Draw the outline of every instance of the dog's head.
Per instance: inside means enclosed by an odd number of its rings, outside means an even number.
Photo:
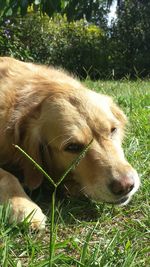
[[[59,90],[44,100],[41,105],[38,118],[32,118],[32,132],[29,139],[32,139],[30,144],[31,150],[29,153],[36,159],[40,158],[39,144],[44,144],[45,150],[45,159],[50,167],[50,172],[51,176],[58,180],[71,163],[88,144],[93,138],[93,141],[85,156],[74,170],[70,174],[70,178],[80,185],[79,190],[91,198],[96,200],[119,204],[128,202],[133,194],[137,191],[140,182],[136,171],[127,161],[124,156],[122,145],[123,134],[126,121],[126,117],[119,107],[114,103],[110,97],[99,94],[84,88],[78,90],[70,87],[70,90]]]
[[[18,140],[21,130],[22,134],[22,147],[40,164],[42,164],[41,154],[44,154],[44,159],[49,169],[50,175],[55,179],[59,179],[62,174],[85,147],[93,140],[86,154],[79,164],[70,174],[69,178],[76,182],[80,187],[79,191],[94,199],[114,203],[127,203],[138,188],[140,183],[137,173],[124,157],[122,146],[123,133],[126,122],[126,118],[124,114],[111,98],[92,91],[85,88],[75,80],[60,72],[52,70],[50,72],[45,69],[45,76],[43,80],[44,72],[44,68],[37,72],[35,70],[34,84],[32,79],[32,87],[29,93],[29,99],[31,103],[21,105],[21,107],[30,107],[30,112],[24,112],[24,117],[20,119],[16,125],[16,135]],[[28,162],[23,160],[22,164],[27,184],[32,188],[38,187],[42,180],[42,176]],[[42,79],[36,76],[42,74]],[[42,147],[43,152],[41,152],[40,147]],[[28,91],[25,90],[25,96]],[[34,109],[34,103],[37,103]],[[30,72],[32,66],[30,64]]]

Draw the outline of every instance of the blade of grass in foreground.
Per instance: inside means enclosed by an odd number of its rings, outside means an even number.
[[[91,229],[90,230],[87,235],[85,241],[85,242],[82,249],[80,261],[81,264],[85,264],[87,253],[88,248],[89,244],[89,242],[91,239],[93,233],[97,226],[98,226],[99,222],[100,221],[98,221],[95,226]]]
[[[72,162],[68,168],[56,184],[52,178],[48,175],[46,171],[44,171],[42,167],[36,162],[34,161],[32,157],[27,154],[24,150],[17,145],[13,145],[30,161],[31,161],[34,166],[47,178],[54,187],[54,190],[52,195],[51,210],[51,218],[50,237],[50,242],[49,251],[50,255],[49,260],[49,267],[51,267],[53,266],[53,262],[55,249],[56,231],[55,222],[55,203],[56,193],[57,189],[62,182],[72,169],[74,169],[79,163],[83,158],[87,152],[93,140],[90,141],[90,142],[83,150],[76,159]],[[83,250],[81,258],[84,261],[86,253],[89,240],[91,235],[93,231],[87,237],[87,239],[83,248]]]
[[[68,168],[57,183],[56,186],[57,184],[57,188],[58,187],[68,174],[72,169],[76,168],[79,163],[84,157],[88,150],[90,146],[93,141],[92,139],[89,144],[84,148],[77,158],[75,158],[75,159]]]
[[[18,149],[29,161],[31,161],[34,166],[47,178],[54,187],[56,187],[56,185],[54,181],[53,180],[43,168],[29,155],[19,146],[18,145],[14,145],[14,147]]]

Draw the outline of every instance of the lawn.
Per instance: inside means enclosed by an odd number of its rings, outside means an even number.
[[[57,234],[54,235],[55,241],[53,260],[53,266],[64,267],[118,267],[127,267],[131,266],[138,267],[146,267],[150,266],[150,81],[130,81],[126,80],[118,81],[98,81],[94,82],[87,80],[86,85],[94,90],[113,96],[116,102],[120,105],[127,115],[129,119],[128,129],[124,146],[126,156],[131,164],[136,168],[141,178],[141,188],[126,207],[119,207],[102,203],[96,203],[86,199],[58,199],[56,202],[55,217],[56,230]],[[9,266],[24,267],[46,267],[50,266],[49,260],[50,250],[50,200],[43,204],[43,195],[42,192],[37,200],[42,206],[46,207],[45,210],[49,217],[47,224],[46,231],[39,233],[32,233],[25,222],[20,226],[8,224],[8,219],[9,207],[0,208],[0,266],[5,267]]]

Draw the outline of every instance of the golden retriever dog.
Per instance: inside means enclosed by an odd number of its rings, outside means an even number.
[[[37,229],[44,228],[46,218],[42,211],[26,194],[19,180],[9,172],[5,171],[4,166],[13,165],[23,172],[24,183],[28,188],[32,190],[40,186],[43,180],[43,176],[12,144],[17,144],[24,150],[39,164],[43,167],[43,156],[49,173],[53,179],[58,180],[71,163],[87,145],[93,138],[93,141],[85,156],[80,162],[78,166],[70,173],[68,180],[68,185],[72,181],[71,185],[73,190],[78,185],[76,189],[94,200],[118,204],[126,204],[139,187],[140,182],[137,172],[126,160],[121,146],[126,119],[125,115],[110,97],[97,93],[86,88],[78,81],[64,72],[53,68],[19,61],[12,58],[0,57],[0,170],[0,200],[1,204],[10,202],[12,207],[12,215],[11,220],[15,219],[19,222],[33,212],[31,220],[31,226]]]

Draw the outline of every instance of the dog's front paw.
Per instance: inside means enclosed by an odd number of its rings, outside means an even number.
[[[12,199],[10,204],[11,204],[12,211],[11,213],[10,222],[12,222],[14,221],[18,223],[23,221],[26,219],[30,224],[32,229],[35,230],[43,230],[45,227],[46,220],[46,216],[43,213],[40,207],[33,202],[29,199],[16,197],[13,199]]]

